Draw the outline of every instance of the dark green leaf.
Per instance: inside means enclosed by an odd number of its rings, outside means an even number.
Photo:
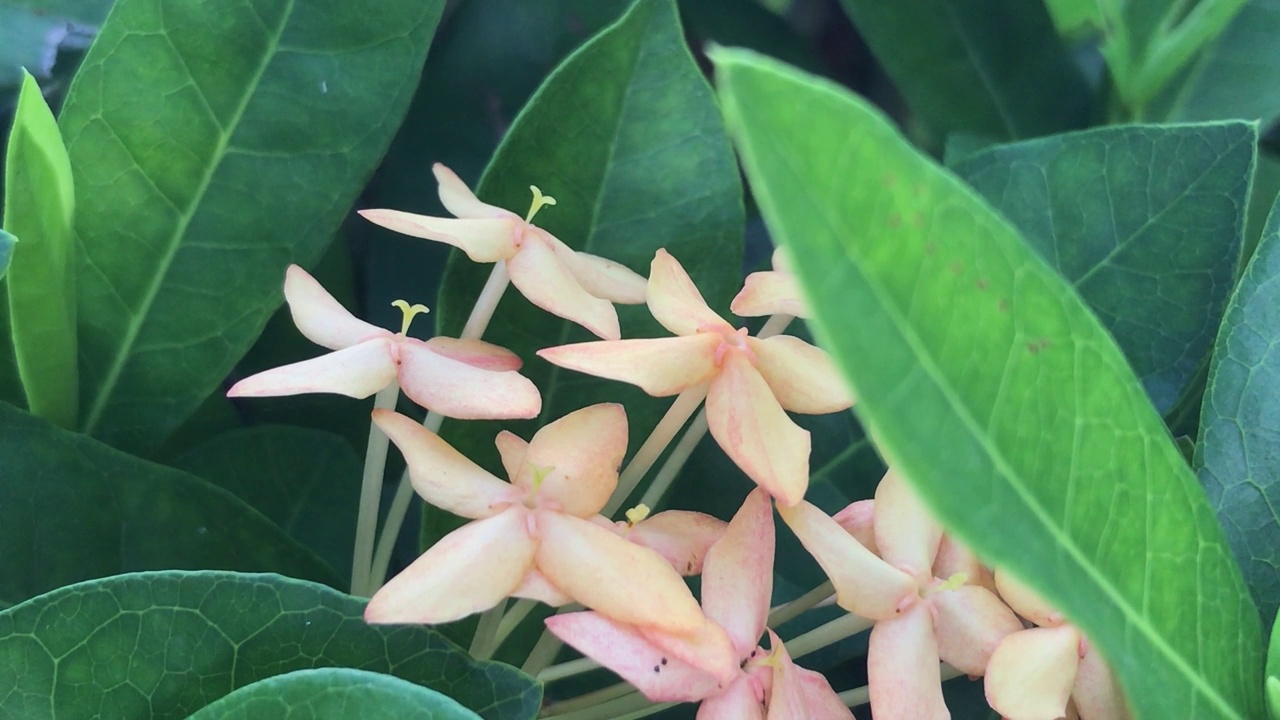
[[[441,693],[388,675],[346,668],[322,668],[310,670],[300,670],[262,680],[232,692],[190,716],[190,720],[204,720],[276,718],[286,720],[398,720],[402,718],[429,720],[466,720],[480,717]]]
[[[816,316],[810,324],[844,370],[858,399],[855,411],[890,465],[899,468],[948,528],[992,564],[1026,581],[1083,630],[1115,670],[1138,717],[1254,718],[1261,714],[1261,636],[1258,614],[1203,492],[1111,337],[1061,277],[1041,261],[1014,229],[961,182],[912,148],[881,114],[843,89],[747,52],[726,50],[715,57],[725,111],[764,217],[791,258]]]
[[[531,678],[499,663],[472,661],[464,651],[426,627],[367,626],[362,619],[364,601],[321,586],[274,575],[171,571],[120,576],[63,588],[0,613],[0,716],[29,720],[90,718],[183,718],[240,688],[290,671],[329,667],[350,667],[391,675],[446,694],[488,720],[524,720],[537,714],[542,690]]]
[[[1118,342],[1160,413],[1168,412],[1183,395],[1210,348],[1236,275],[1258,137],[1254,126],[1240,122],[1195,125],[1110,127],[991,148],[958,162],[953,169],[1017,227],[1042,258],[1070,281]]]
[[[334,584],[340,582],[320,559],[242,501],[194,476],[135,458],[80,434],[66,431],[0,402],[0,458],[4,458],[4,471],[0,479],[0,547],[15,549],[5,560],[4,572],[0,574],[0,600],[15,603],[74,582],[131,571],[173,568],[215,568],[251,571],[269,570]]]
[[[256,337],[280,301],[283,272],[288,262],[314,264],[389,142],[410,99],[443,4],[442,0],[391,0],[370,5],[330,1],[297,4],[278,0],[250,0],[236,5],[119,0],[77,76],[60,118],[81,198],[75,223],[82,245],[79,292],[83,430],[131,451],[153,449],[215,388]]]
[[[0,279],[3,279],[9,267],[11,260],[14,247],[17,239],[11,234],[0,228]]]
[[[92,25],[102,25],[115,0],[0,0],[0,4],[28,11],[41,16],[61,20],[69,20],[79,24]]]

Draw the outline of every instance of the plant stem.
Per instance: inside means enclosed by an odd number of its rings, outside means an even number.
[[[471,641],[469,652],[476,660],[487,660],[496,648],[498,644],[493,640],[507,603],[505,598],[492,608],[481,614],[477,627]]]
[[[365,463],[363,471],[353,554],[351,584],[351,594],[359,596],[368,596],[372,591],[370,584],[370,572],[385,466],[389,443],[388,437],[371,421]],[[399,382],[394,382],[376,393],[373,410],[394,408],[399,395]]]
[[[538,673],[537,679],[546,684],[562,679],[592,671],[601,667],[599,663],[588,657],[578,659],[550,666]]]
[[[775,629],[797,617],[805,611],[816,606],[834,594],[834,586],[829,580],[801,596],[772,610],[767,619],[767,625]]]
[[[842,703],[851,708],[869,703],[869,688],[866,686],[861,687],[841,692],[837,694]],[[964,675],[960,671],[949,665],[943,664],[941,667],[941,679],[943,682]]]
[[[641,499],[641,503],[651,508],[656,506],[679,473],[708,430],[708,424],[705,407],[698,412],[683,436],[678,442],[656,475]]]
[[[520,599],[505,613],[499,626],[494,640],[495,648],[500,646],[538,604],[535,600]]]
[[[633,686],[624,681],[565,701],[553,703],[545,707],[540,717],[548,718],[552,717],[568,719],[583,720],[590,718],[611,718],[613,715],[602,715],[597,712],[604,709],[632,711],[642,705],[637,700],[648,702]]]
[[[478,339],[482,337],[490,322],[494,313],[510,282],[505,260],[499,260],[494,266],[469,316],[459,337],[463,339]]]
[[[868,629],[874,625],[874,621],[849,613],[784,642],[793,660],[813,652]]]
[[[520,669],[527,674],[535,676],[552,663],[556,655],[562,646],[562,642],[548,630],[544,630],[542,634]]]
[[[654,464],[683,425],[697,410],[707,393],[707,383],[687,389],[680,393],[649,436],[620,475],[617,487],[609,501],[600,513],[606,517],[612,517],[625,502],[643,477]]]

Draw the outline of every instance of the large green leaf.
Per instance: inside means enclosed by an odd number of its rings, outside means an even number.
[[[426,627],[367,626],[362,619],[364,601],[321,586],[274,575],[171,571],[120,576],[62,588],[0,613],[0,716],[30,720],[50,718],[182,718],[239,688],[291,671],[325,667],[352,667],[391,675],[442,692],[489,720],[522,720],[535,716],[542,690],[531,678],[499,663],[473,661],[464,651]]]
[[[213,568],[250,571],[274,571],[338,585],[339,581],[322,561],[266,518],[229,493],[191,475],[132,457],[83,435],[66,431],[0,402],[0,455],[5,466],[0,478],[0,547],[9,549],[0,574],[0,601],[15,603],[70,583],[131,571],[174,568]]]
[[[952,168],[1018,228],[1043,259],[1071,282],[1117,340],[1159,411],[1168,412],[1182,395],[1209,351],[1235,278],[1256,151],[1257,133],[1251,124],[1236,122],[1198,125],[1110,127],[991,148],[966,158]]]
[[[1271,632],[1267,655],[1266,677],[1265,684],[1266,699],[1269,716],[1272,720],[1280,720],[1280,635],[1277,631],[1277,627],[1273,625]]]
[[[26,73],[6,151],[4,194],[4,229],[23,240],[14,252],[13,264],[7,280],[10,337],[26,404],[33,413],[65,427],[74,427],[77,419],[78,390],[73,219],[74,195],[71,166],[55,120],[33,77]]]
[[[60,118],[80,197],[75,223],[82,245],[79,288],[83,430],[119,447],[137,451],[155,448],[215,388],[256,337],[280,301],[284,267],[291,262],[314,263],[389,142],[410,99],[443,4],[441,0],[390,0],[369,5],[328,0],[239,0],[233,4],[119,0],[78,73]]]
[[[910,146],[880,113],[838,87],[747,52],[724,51],[716,56],[721,97],[753,189],[775,237],[787,248],[816,315],[811,324],[847,375],[859,400],[855,410],[889,463],[901,470],[947,527],[989,562],[1027,581],[1088,634],[1118,674],[1138,717],[1253,718],[1261,714],[1261,647],[1259,618],[1208,501],[1113,340],[1076,294],[1010,226],[966,186]]]
[[[1090,111],[1091,94],[1082,74],[1074,65],[1059,38],[1043,4],[1021,0],[977,1],[973,0],[841,0],[866,41],[917,114],[943,132],[964,131],[1005,139],[1033,137],[1083,126]]]
[[[190,720],[219,720],[230,718],[253,720],[268,718],[323,720],[399,720],[406,717],[427,720],[460,720],[479,719],[477,715],[441,693],[388,675],[346,668],[323,668],[310,670],[300,670],[262,680],[235,691],[191,715]]]

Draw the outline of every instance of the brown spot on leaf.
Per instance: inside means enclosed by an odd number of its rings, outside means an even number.
[[[988,289],[990,283],[984,278],[979,278],[976,283],[977,287],[980,291],[984,291]]]
[[[950,270],[952,274],[958,276],[962,273],[964,268],[963,264],[958,261],[953,261],[950,265]]]
[[[901,215],[897,213],[893,213],[888,216],[888,222],[889,226],[893,228],[897,228],[901,226],[902,219]]]
[[[1004,299],[1000,299],[998,302],[998,310],[1001,312],[1007,312],[1009,308],[1008,300]]]

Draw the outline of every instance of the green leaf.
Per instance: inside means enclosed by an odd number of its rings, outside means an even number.
[[[1083,126],[1090,111],[1091,94],[1082,74],[1069,58],[1042,3],[1017,0],[982,2],[975,0],[841,0],[844,7],[875,54],[915,112],[943,133],[965,131],[1006,139],[1027,138]]]
[[[269,570],[338,585],[340,581],[316,556],[242,501],[194,476],[135,458],[80,434],[66,431],[0,402],[0,457],[4,458],[3,480],[0,484],[0,547],[23,550],[8,555],[0,579],[0,600],[15,603],[73,582],[132,571],[174,568],[215,568],[250,571]]]
[[[350,574],[362,464],[361,459],[344,439],[329,432],[289,426],[261,426],[228,432],[199,445],[173,461],[173,466],[199,476],[239,497],[317,553],[344,577]]]
[[[1056,28],[1060,34],[1070,36],[1082,35],[1091,30],[1099,29],[1104,25],[1103,16],[1097,0],[1045,0],[1045,4]]]
[[[172,571],[119,576],[63,588],[0,613],[0,716],[32,720],[101,717],[124,718],[183,718],[236,690],[270,677],[312,668],[347,667],[391,675],[446,694],[488,720],[523,720],[536,715],[542,692],[533,679],[505,665],[474,661],[461,649],[426,627],[365,625],[362,617],[364,601],[322,586],[273,575]],[[287,695],[296,698],[296,685]],[[283,717],[273,713],[256,717]]]
[[[31,12],[39,16],[63,20],[69,20],[82,25],[101,25],[114,3],[114,0],[0,0],[0,4]]]
[[[155,447],[213,391],[256,337],[280,301],[284,267],[289,263],[314,264],[387,146],[412,95],[443,1],[391,0],[370,6],[356,3],[290,3],[278,0],[162,5],[155,0],[119,0],[76,77],[60,118],[80,196],[75,223],[80,242],[81,429],[121,448],[142,452]]]
[[[70,163],[55,120],[34,79],[26,73],[9,139],[5,163],[4,229],[23,240],[16,249],[7,280],[10,331],[15,360],[29,410],[68,429],[75,426],[78,412],[75,257],[72,224],[75,197]]]
[[[1274,720],[1280,720],[1280,632],[1277,632],[1277,627],[1273,625],[1267,655],[1266,677],[1265,684],[1266,701],[1270,718]]]
[[[1256,152],[1257,132],[1252,123],[1233,122],[1197,125],[1108,127],[987,149],[958,162],[953,169],[1020,230],[1023,236],[1048,264],[1070,281],[1116,339],[1160,413],[1168,413],[1185,391],[1210,349],[1236,274]]]
[[[297,671],[265,679],[237,690],[191,715],[190,720],[285,718],[307,718],[319,720],[398,720],[402,718],[420,718],[426,720],[466,720],[480,717],[447,696],[435,691],[388,675],[346,668],[323,668]]]
[[[16,237],[0,228],[0,279],[3,279],[9,267],[12,257],[13,250],[17,241]]]
[[[810,326],[844,370],[859,400],[854,409],[890,465],[899,468],[947,527],[989,562],[1028,582],[1083,630],[1116,670],[1137,717],[1254,718],[1261,713],[1261,642],[1258,615],[1201,488],[1109,335],[1060,276],[1042,262],[1015,230],[961,182],[911,147],[880,113],[842,89],[749,53],[725,50],[715,56],[723,105],[749,179],[774,237],[787,249],[816,315]]]

